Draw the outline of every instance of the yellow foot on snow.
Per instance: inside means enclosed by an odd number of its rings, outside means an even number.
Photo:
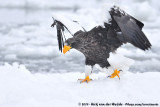
[[[79,82],[82,83],[87,82],[87,83],[93,80],[88,77],[90,76],[86,76],[86,78],[84,79],[77,79],[81,81]]]
[[[107,77],[113,78],[117,77],[116,76],[120,79],[119,73],[121,72],[116,69],[114,70],[114,74],[113,72],[110,76]]]

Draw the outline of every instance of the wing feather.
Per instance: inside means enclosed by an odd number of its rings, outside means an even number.
[[[57,30],[57,36],[59,48],[59,49],[62,53],[62,50],[64,46],[64,41],[65,37],[64,32],[65,28],[73,37],[73,35],[65,25],[61,22],[57,20],[54,20],[54,23],[50,26],[52,27],[56,26]]]
[[[111,24],[117,23],[114,25],[115,29],[119,28],[121,31],[123,35],[125,40],[121,42],[125,43],[128,42],[139,48],[143,50],[146,50],[150,48],[151,46],[151,44],[145,35],[142,30],[142,28],[144,25],[143,23],[133,17],[129,15],[125,12],[117,7],[114,6],[109,12],[111,16],[112,20],[113,23]]]
[[[60,52],[61,50],[61,53],[64,46],[64,43],[66,39],[65,34],[64,36],[64,31],[67,30],[73,37],[74,35],[74,34],[80,30],[84,30],[85,32],[85,29],[79,25],[78,26],[77,28],[77,24],[78,24],[80,23],[73,21],[75,22],[70,23],[72,22],[64,18],[59,17],[59,20],[56,19],[58,18],[55,19],[52,17],[54,21],[52,25],[50,26],[52,27],[56,26],[57,30],[57,38]],[[68,29],[69,27],[70,29],[71,30]],[[65,26],[66,25],[68,26]]]

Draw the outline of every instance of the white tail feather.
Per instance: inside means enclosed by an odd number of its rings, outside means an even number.
[[[133,66],[134,60],[123,56],[119,54],[111,53],[110,52],[110,56],[108,60],[110,64],[113,69],[121,70],[125,71],[129,69],[132,64]]]

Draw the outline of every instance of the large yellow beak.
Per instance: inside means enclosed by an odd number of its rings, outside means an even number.
[[[66,45],[64,45],[63,52],[64,54],[71,49],[71,47]]]

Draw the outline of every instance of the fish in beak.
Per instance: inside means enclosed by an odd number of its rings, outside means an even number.
[[[66,45],[64,45],[63,52],[64,54],[71,49],[71,47]]]

